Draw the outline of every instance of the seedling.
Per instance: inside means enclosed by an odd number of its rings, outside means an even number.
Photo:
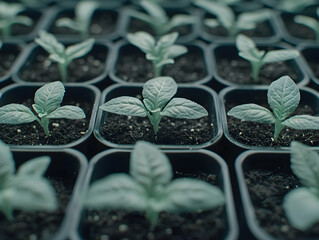
[[[318,19],[317,19],[307,16],[298,15],[294,17],[294,21],[297,23],[301,24],[313,30],[315,34],[317,42],[319,42],[319,20],[318,22],[319,17],[319,8],[317,8],[316,11],[317,17]]]
[[[31,18],[30,18],[26,16],[17,15],[24,10],[25,10],[25,8],[22,4],[16,3],[8,3],[1,1],[0,4],[0,30],[1,34],[3,37],[7,37],[11,35],[11,29],[14,24],[19,24],[27,26],[32,26],[33,22]]]
[[[90,209],[101,209],[105,208],[112,209],[126,209],[131,211],[146,212],[146,217],[150,223],[152,230],[156,226],[160,212],[164,211],[176,213],[189,212],[212,209],[224,205],[225,198],[221,190],[215,186],[200,180],[188,178],[183,178],[172,180],[173,173],[169,160],[166,155],[151,144],[147,142],[140,141],[136,143],[130,158],[130,175],[123,173],[112,174],[96,181],[90,186],[85,200],[85,206]]]
[[[43,176],[49,166],[51,159],[47,156],[38,157],[30,160],[22,164],[16,172],[14,158],[13,157],[8,146],[1,141],[0,142],[0,153],[1,151],[0,160],[0,212],[2,212],[8,220],[13,220],[13,210],[38,211],[42,210],[47,211],[53,211],[57,209],[58,204],[54,190],[49,181]]]
[[[46,135],[46,136],[50,136],[49,129],[49,120],[54,118],[55,119],[61,118],[70,119],[82,119],[86,117],[85,114],[81,108],[74,106],[67,105],[59,107],[64,97],[65,88],[61,82],[56,81],[51,83],[46,84],[42,87],[37,90],[34,97],[34,103],[32,107],[36,114],[29,108],[21,104],[10,104],[0,107],[0,124],[18,124],[29,123],[35,121],[37,121],[43,129]]]
[[[200,105],[190,100],[183,98],[176,98],[170,99],[177,93],[177,84],[171,77],[158,77],[147,81],[144,85],[142,93],[143,97],[143,102],[137,98],[128,96],[117,97],[103,104],[100,108],[105,111],[121,115],[144,117],[148,117],[153,127],[155,133],[157,133],[159,128],[159,124],[163,116],[173,117],[174,118],[197,119],[208,115],[207,111]]]
[[[76,5],[75,10],[75,18],[74,20],[69,18],[61,18],[57,20],[56,25],[56,26],[69,28],[76,31],[80,33],[82,37],[87,37],[89,34],[89,30],[92,18],[95,11],[99,6],[99,2],[86,0],[85,1],[81,1]]]
[[[234,107],[227,113],[228,116],[232,116],[239,119],[246,121],[250,121],[255,122],[266,124],[274,124],[275,128],[274,137],[274,141],[276,141],[281,131],[285,126],[289,128],[300,130],[312,129],[317,130],[319,129],[319,117],[312,116],[308,115],[298,115],[289,117],[297,107],[300,101],[300,94],[299,90],[293,80],[287,76],[283,76],[277,80],[272,83],[269,87],[267,95],[268,99],[268,103],[273,112],[269,111],[267,108],[260,106],[256,104],[245,104]]]
[[[157,41],[155,40],[153,36],[148,33],[144,32],[135,32],[137,33],[127,35],[127,38],[130,43],[138,47],[142,51],[146,54],[146,59],[152,61],[154,72],[155,77],[161,76],[163,66],[167,64],[173,64],[175,58],[183,54],[187,53],[187,48],[181,45],[174,44],[178,37],[178,33],[173,33],[167,34],[163,36]]]
[[[293,172],[299,179],[302,185],[302,186],[289,191],[284,198],[283,205],[286,216],[291,225],[301,231],[309,230],[314,224],[319,223],[319,155],[309,147],[297,142],[292,142],[290,149],[291,149],[291,168]]]
[[[51,60],[58,63],[60,73],[62,82],[67,82],[67,78],[68,74],[67,70],[68,66],[73,59],[79,58],[87,54],[92,48],[94,44],[95,40],[92,38],[86,40],[80,43],[69,46],[67,48],[55,38],[55,36],[51,34],[44,31],[40,31],[39,35],[40,37],[35,39],[35,42],[39,44],[42,47],[50,54],[49,57]]]
[[[250,62],[252,69],[252,74],[254,82],[259,82],[259,76],[260,70],[262,66],[268,63],[272,63],[279,62],[296,58],[300,55],[299,51],[292,49],[274,50],[266,52],[263,50],[259,50],[253,40],[243,34],[239,34],[236,39],[236,46],[239,52],[239,56],[240,56]]]
[[[303,1],[297,0],[281,0],[280,2],[279,0],[278,7],[279,9],[286,12],[297,13],[301,12],[307,8],[307,7],[318,4],[318,1],[316,0],[301,0]]]
[[[156,35],[161,36],[166,34],[174,28],[180,26],[191,24],[193,24],[195,21],[194,17],[184,14],[177,14],[170,18],[166,14],[165,10],[158,4],[154,1],[142,0],[140,4],[147,13],[140,12],[135,10],[130,10],[129,14],[133,17],[139,19],[147,24],[155,31]]]
[[[269,9],[261,9],[256,11],[250,12],[245,12],[240,14],[236,17],[232,9],[228,6],[222,3],[205,0],[197,0],[193,3],[211,14],[216,16],[216,19],[209,18],[204,20],[205,25],[211,28],[215,28],[221,25],[228,32],[228,36],[234,37],[240,32],[246,30],[251,30],[256,28],[259,23],[267,20],[271,17]]]

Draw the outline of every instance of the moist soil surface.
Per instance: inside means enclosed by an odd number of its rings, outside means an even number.
[[[276,238],[288,240],[305,239],[319,239],[319,223],[315,225],[308,231],[302,232],[292,227],[285,216],[284,210],[282,206],[284,196],[293,189],[301,186],[297,177],[292,174],[288,166],[275,166],[271,169],[255,169],[245,172],[245,178],[254,207],[259,224],[265,231]]]
[[[143,213],[123,211],[106,210],[92,211],[87,211],[82,228],[86,240],[99,240],[103,239],[114,240],[122,240],[126,239],[135,240],[177,240],[181,239],[188,240],[197,240],[220,239],[225,233],[227,224],[226,220],[224,207],[219,207],[212,210],[180,214],[179,215],[165,212],[160,213],[159,220],[154,230],[150,231],[150,226]],[[177,177],[191,177],[200,179],[216,185],[216,175],[202,173],[190,174],[176,173]]]
[[[278,137],[277,142],[275,142],[273,138],[274,132],[274,124],[264,124],[253,122],[243,121],[227,115],[227,124],[229,133],[232,138],[241,143],[249,146],[268,147],[289,147],[292,141],[297,141],[305,144],[311,146],[319,146],[319,130],[297,130],[285,127],[281,132]],[[315,111],[311,107],[307,105],[299,105],[296,109],[291,116],[296,115],[300,115],[304,114],[309,115],[315,115]],[[238,105],[230,104],[226,103],[225,107],[227,112],[233,107]],[[268,105],[263,106],[270,110]]]
[[[188,83],[195,82],[201,80],[206,77],[207,73],[204,56],[203,57],[203,53],[196,48],[192,47],[188,47],[189,52],[174,59],[176,63],[165,65],[163,69],[163,76],[169,76],[173,78],[178,83]],[[145,54],[136,48],[132,48],[129,54],[126,52],[122,52],[119,56],[118,62],[116,66],[115,74],[121,79],[125,81],[132,82],[145,82],[150,79],[154,77],[153,70],[152,62],[145,59]]]
[[[103,73],[105,68],[105,63],[107,55],[107,50],[104,48],[98,50],[93,48],[93,50],[86,55],[80,58],[74,60],[69,64],[68,69],[68,82],[83,82],[91,80],[97,77]],[[48,54],[39,52],[35,57],[31,57],[27,60],[25,64],[21,69],[18,74],[20,78],[24,81],[33,82],[46,82],[61,81],[61,79],[57,63],[53,62],[48,58]]]
[[[287,61],[283,62],[266,64],[261,68],[258,82],[254,82],[252,77],[252,73],[251,64],[247,61],[236,56],[231,58],[226,56],[222,57],[217,54],[216,59],[217,71],[220,78],[224,80],[233,84],[239,84],[246,85],[250,84],[265,85],[270,85],[274,81],[285,75],[289,76],[297,83],[302,80],[300,74],[298,67],[295,67]]]
[[[105,140],[119,144],[135,144],[139,139],[157,144],[180,145],[199,145],[208,142],[214,135],[214,129],[210,122],[208,117],[204,117],[199,119],[191,120],[163,117],[159,125],[159,130],[156,136],[151,124],[147,118],[125,116],[108,113],[107,121],[102,124],[100,129],[101,135]]]
[[[116,25],[118,20],[118,16],[117,12],[110,10],[98,10],[94,12],[89,30],[89,34],[92,35],[105,35],[113,33],[116,29]],[[79,33],[71,29],[64,27],[57,27],[55,24],[55,20],[54,23],[49,29],[50,32],[55,35],[78,35]],[[64,11],[59,14],[58,13],[57,19],[62,18],[69,18],[74,19],[74,13],[71,11]]]
[[[0,216],[0,240],[16,240],[49,239],[59,228],[61,224],[63,218],[65,214],[65,210],[69,201],[71,195],[72,189],[72,184],[68,181],[57,178],[49,178],[56,192],[58,200],[59,206],[57,210],[53,212],[40,211],[34,212],[18,211],[18,210],[14,212],[14,221],[9,221],[4,218],[2,214]]]
[[[83,109],[86,115],[85,119],[74,120],[70,119],[51,119],[49,124],[50,136],[46,136],[41,126],[35,121],[30,123],[24,124],[11,125],[7,124],[0,124],[0,139],[7,144],[22,145],[63,145],[74,142],[82,137],[86,134],[89,127],[92,105],[84,102],[68,102],[64,101],[63,105],[70,105],[77,106]],[[21,104],[27,106],[32,110],[33,99],[29,99]]]
[[[9,72],[15,60],[19,53],[20,52],[16,49],[11,51],[9,50],[3,51],[5,47],[6,46],[2,47],[2,50],[0,50],[0,78],[5,76],[10,73]]]

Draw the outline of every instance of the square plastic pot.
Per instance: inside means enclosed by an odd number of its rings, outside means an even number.
[[[246,220],[250,233],[254,236],[246,235],[244,239],[272,240],[281,239],[296,239],[311,240],[318,239],[318,236],[309,237],[309,233],[303,233],[293,228],[287,221],[282,208],[271,203],[274,198],[277,202],[281,198],[294,187],[294,176],[290,168],[290,155],[288,151],[263,151],[251,150],[243,153],[237,158],[235,164],[237,177]],[[253,185],[250,181],[254,174],[259,174],[256,178],[256,185]],[[269,227],[271,232],[267,232],[266,227],[277,223],[277,226],[273,228]],[[261,215],[261,219],[256,215],[261,211],[268,212],[264,217],[262,212]],[[250,174],[252,176],[248,179],[246,175],[248,172],[253,170],[257,172]],[[255,194],[251,193],[248,186],[248,182],[251,186],[251,189],[254,189]],[[271,214],[271,219],[268,220],[268,218]],[[274,230],[278,227],[281,229]],[[256,199],[264,199],[259,201]],[[282,205],[282,201],[278,204]],[[257,196],[255,196],[258,191]],[[280,237],[278,232],[280,232]]]
[[[208,174],[214,174],[216,177],[216,185],[223,191],[226,200],[225,207],[225,211],[223,214],[226,226],[226,230],[224,234],[217,239],[232,240],[237,239],[238,231],[233,199],[228,170],[227,166],[223,159],[214,153],[206,150],[194,150],[188,151],[173,150],[164,152],[168,157],[172,165],[173,171],[193,175],[191,174],[200,172]],[[103,177],[113,173],[117,173],[121,172],[128,173],[129,167],[129,159],[131,151],[127,150],[120,151],[122,150],[111,149],[100,153],[91,159],[89,169],[84,186],[84,190],[93,182]],[[83,221],[85,213],[83,212],[79,216],[79,225],[77,229],[78,231],[74,233],[75,239],[86,239],[85,234],[87,228]]]
[[[51,156],[51,162],[45,174],[45,177],[61,180],[67,183],[66,187],[71,188],[71,193],[70,198],[66,207],[64,215],[60,222],[58,222],[58,229],[56,232],[50,233],[50,240],[64,240],[69,235],[70,227],[73,223],[74,202],[78,200],[78,193],[82,186],[86,171],[87,171],[87,160],[85,156],[81,153],[75,150],[71,149],[57,150],[47,149],[43,149],[35,151],[28,149],[23,150],[13,150],[13,155],[15,162],[17,168],[24,162],[30,159],[42,156]],[[52,218],[51,222],[55,220],[56,222],[56,218]],[[51,221],[47,218],[46,221],[48,223]],[[27,222],[24,224],[29,224],[34,222]]]
[[[230,118],[227,114],[231,107],[237,106],[243,104],[254,103],[259,105],[264,106],[270,110],[267,100],[267,93],[268,87],[264,86],[251,88],[235,87],[229,87],[224,89],[219,93],[219,97],[222,103],[221,106],[221,119],[224,133],[224,137],[221,141],[224,147],[224,149],[228,149],[233,162],[237,155],[245,150],[285,150],[289,149],[289,146],[284,147],[256,146],[252,144],[250,146],[246,143],[240,142],[234,135],[230,133],[228,125],[228,119]],[[304,106],[306,105],[313,109],[315,117],[319,114],[319,95],[314,90],[307,88],[299,88],[301,97],[300,101],[299,106]],[[289,133],[284,132],[286,128],[281,131],[279,138]],[[258,134],[260,130],[252,128],[253,131],[254,129]],[[312,146],[316,149],[319,149],[319,146]],[[273,131],[275,126],[270,126]],[[241,133],[245,136],[248,133]],[[302,130],[296,130],[299,131],[304,131]],[[240,133],[235,133],[240,135]],[[307,144],[310,145],[310,142]]]
[[[200,41],[195,41],[195,42],[183,44],[188,49],[188,53],[180,56],[175,59],[175,63],[166,65],[163,68],[163,75],[172,76],[179,85],[190,84],[204,84],[210,81],[212,77],[211,64],[211,57],[206,44]],[[143,85],[147,80],[153,77],[153,69],[151,61],[147,60],[144,53],[139,49],[133,45],[124,40],[119,42],[115,45],[113,57],[110,68],[110,78],[115,82],[124,84],[131,83]],[[132,74],[130,77],[127,73],[126,80],[119,72],[119,67],[123,68],[125,65],[129,68],[127,72]],[[131,60],[132,64],[125,64],[125,60],[127,61]]]
[[[49,54],[40,46],[36,44],[30,44],[24,51],[20,61],[21,61],[19,68],[14,72],[12,77],[15,82],[27,84],[32,83],[39,83],[43,84],[54,81],[61,81],[60,75],[58,69],[57,63],[48,59]],[[110,59],[112,48],[111,43],[105,42],[100,42],[96,41],[91,51],[85,56],[72,60],[79,63],[79,69],[74,68],[74,73],[72,74],[69,66],[68,75],[72,78],[68,83],[83,85],[94,84],[98,86],[105,86],[110,84],[106,82],[106,77],[109,71]],[[90,69],[90,67],[87,67],[88,61],[90,61],[91,69],[95,68],[96,73],[92,73],[94,77],[90,77],[85,75]],[[33,74],[24,75],[24,71],[29,71],[33,65],[34,76]],[[66,46],[75,44],[81,42],[81,39],[80,41],[65,44]],[[94,60],[90,59],[84,60],[86,56],[93,56]],[[79,70],[83,74],[79,76]],[[54,72],[50,76],[50,71]],[[81,80],[75,79],[77,76]]]
[[[222,135],[219,113],[219,102],[216,93],[207,87],[203,86],[196,86],[186,85],[178,88],[177,93],[174,97],[183,97],[193,101],[205,107],[208,112],[209,124],[212,127],[210,135],[211,137],[208,141],[197,145],[180,145],[162,144],[158,144],[158,147],[166,149],[194,149],[203,148],[211,146],[213,147],[218,142]],[[142,86],[134,86],[136,85],[125,86],[118,84],[116,84],[104,90],[102,94],[100,105],[116,97],[125,96],[130,96],[135,97],[142,94]],[[117,148],[133,148],[135,144],[127,144],[115,143],[110,139],[105,139],[102,135],[100,130],[103,125],[103,123],[108,121],[108,117],[109,113],[100,109],[99,109],[94,130],[94,134],[97,140],[102,143],[105,150],[105,146]],[[160,128],[158,134],[161,134],[161,125],[164,122],[159,123]],[[145,121],[149,121],[147,117],[140,119],[145,119]],[[170,119],[174,121],[175,117]],[[144,139],[135,139],[138,140],[146,140]],[[195,132],[196,130],[196,126],[194,126]],[[153,131],[152,127],[149,131]]]
[[[251,66],[249,62],[238,55],[238,51],[235,44],[232,44],[212,44],[210,47],[212,55],[212,66],[214,78],[212,83],[212,87],[217,91],[225,87],[232,86],[243,86],[256,87],[262,84],[256,84],[252,82],[252,77],[250,77],[252,71]],[[269,84],[273,81],[284,75],[289,75],[295,82],[299,86],[303,86],[308,85],[309,79],[303,68],[303,65],[299,57],[291,60],[284,61],[285,65],[283,65],[278,71],[278,63],[267,64],[261,68],[260,75],[267,74],[262,78],[269,79]],[[251,83],[240,84],[232,81],[221,76],[222,75],[218,66],[222,64],[226,66],[222,67],[226,69],[226,73],[232,73],[234,81],[235,80],[240,77],[243,81],[247,78],[251,79]],[[257,49],[270,49],[272,50],[289,49],[288,45],[280,44],[276,45],[270,44],[257,44]],[[244,75],[246,70],[248,75]],[[215,79],[216,83],[213,83]]]
[[[93,138],[92,133],[93,132],[95,119],[99,101],[100,99],[100,91],[96,87],[92,86],[77,86],[68,84],[70,85],[65,85],[65,94],[62,103],[63,106],[67,102],[75,101],[82,102],[87,104],[92,107],[86,114],[86,119],[88,120],[88,124],[87,128],[82,137],[69,143],[61,145],[16,145],[10,144],[10,148],[15,150],[18,149],[22,149],[24,150],[31,149],[35,150],[48,149],[52,150],[57,149],[61,149],[74,147],[84,153],[91,151],[88,148],[88,144],[91,140]],[[18,84],[13,84],[5,88],[0,91],[0,107],[12,103],[21,103],[29,99],[32,99],[32,105],[35,92],[43,85],[35,84],[30,85]],[[49,129],[53,129],[52,123],[55,119],[51,119],[50,122]],[[8,128],[12,128],[16,125],[8,125],[7,124]],[[36,122],[30,123],[32,124]]]

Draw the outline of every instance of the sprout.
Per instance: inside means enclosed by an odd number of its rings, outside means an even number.
[[[295,16],[294,19],[295,22],[303,25],[313,30],[315,34],[316,41],[319,42],[319,20],[318,22],[319,16],[319,8],[316,9],[317,19],[311,17],[299,15]]]

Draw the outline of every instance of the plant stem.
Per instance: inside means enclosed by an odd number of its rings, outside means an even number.
[[[41,118],[41,120],[39,119],[37,119],[37,121],[43,129],[47,137],[50,136],[49,129],[49,119],[48,119],[44,117],[45,118]]]
[[[280,133],[285,126],[282,124],[280,120],[276,120],[275,125],[274,140],[276,143],[278,138],[278,137]]]
[[[63,63],[62,65],[62,63],[58,63],[58,65],[61,77],[61,81],[64,83],[68,82],[67,81],[67,69],[68,65],[67,63]]]
[[[252,70],[253,78],[254,82],[258,82],[259,80],[259,73],[262,66],[261,62],[251,62]]]
[[[162,68],[162,66],[158,67],[155,65],[157,65],[155,61],[152,62],[154,71],[154,77],[158,77],[161,76]]]
[[[160,108],[159,110],[152,112],[148,112],[148,117],[153,127],[155,134],[157,133],[159,128],[159,124],[161,120],[162,116],[160,114]]]

